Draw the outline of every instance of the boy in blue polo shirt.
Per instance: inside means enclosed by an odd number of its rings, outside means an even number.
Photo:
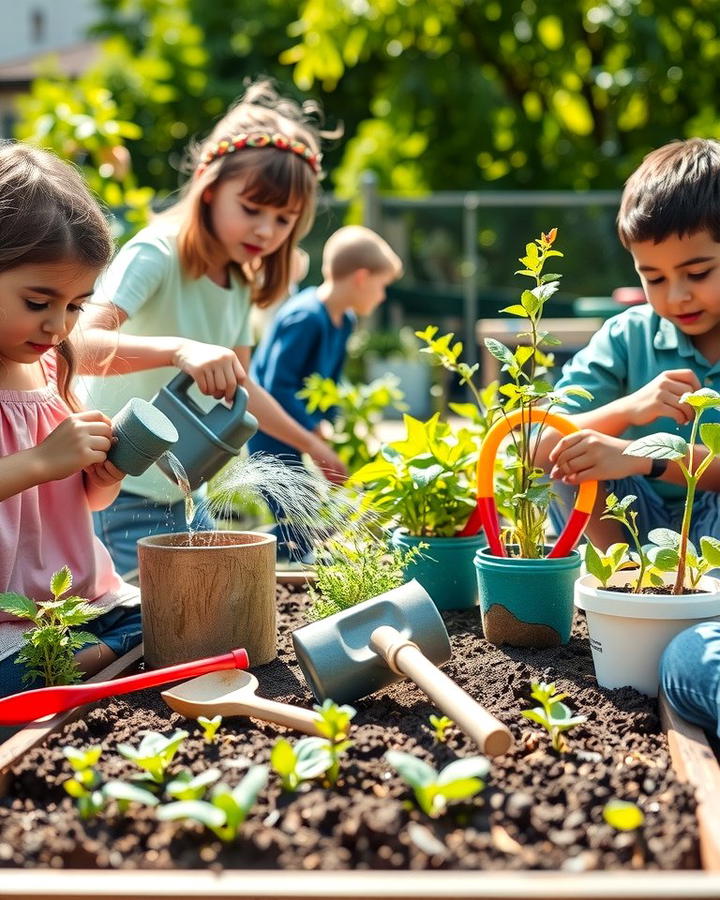
[[[315,372],[338,382],[344,365],[348,338],[358,315],[368,316],[384,301],[387,286],[402,275],[401,261],[384,239],[370,229],[360,226],[346,226],[334,232],[323,248],[322,269],[323,282],[320,286],[307,288],[284,303],[252,356],[251,377],[274,397],[290,415],[308,429],[318,431],[320,421],[327,413],[307,413],[304,401],[296,396],[304,385],[304,379]],[[288,517],[280,506],[266,498],[280,526],[282,540],[278,544],[278,557],[289,556],[292,561],[306,559],[310,548],[303,533],[282,521]],[[300,454],[293,448],[259,431],[248,444],[251,453],[262,452],[276,456],[292,465],[301,463]]]
[[[615,521],[599,521],[607,494],[634,495],[642,540],[652,528],[665,527],[679,531],[686,482],[677,463],[622,455],[632,440],[658,432],[676,432],[688,441],[694,411],[679,400],[683,394],[706,386],[720,392],[720,142],[702,139],[674,141],[650,153],[625,184],[618,219],[619,238],[632,255],[649,303],[630,309],[608,320],[585,347],[564,368],[558,386],[581,385],[593,394],[593,401],[578,400],[580,406],[568,411],[582,431],[560,439],[548,455],[552,476],[571,486],[592,479],[602,483],[587,534],[596,546],[604,549],[625,537]],[[720,461],[713,461],[702,478],[694,505],[691,541],[705,534],[720,536]],[[706,413],[706,421],[720,421],[717,409]],[[563,513],[554,509],[555,524],[560,527]],[[696,446],[697,459],[706,454],[703,445]]]

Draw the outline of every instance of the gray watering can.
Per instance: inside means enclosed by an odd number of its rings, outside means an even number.
[[[179,438],[172,451],[186,471],[190,489],[195,490],[215,474],[231,458],[238,455],[242,447],[258,428],[257,420],[247,409],[248,395],[245,389],[238,385],[230,408],[219,402],[206,414],[187,392],[194,382],[190,375],[180,373],[157,393],[151,403],[176,426]],[[160,458],[157,465],[172,480],[176,479],[167,458]]]
[[[136,476],[141,474],[167,450],[178,441],[178,432],[170,420],[157,408],[141,398],[132,398],[112,419],[112,432],[115,440],[106,457],[125,474]]]
[[[317,700],[332,698],[337,704],[355,700],[407,676],[487,754],[496,755],[506,752],[512,744],[512,736],[508,728],[489,713],[435,665],[448,660],[451,655],[449,637],[443,621],[433,601],[421,585],[416,580],[296,630],[292,636],[298,663]]]

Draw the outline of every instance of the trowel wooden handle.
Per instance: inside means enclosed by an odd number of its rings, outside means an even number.
[[[475,741],[483,752],[491,756],[504,754],[512,744],[512,735],[508,728],[474,700],[460,687],[424,656],[417,645],[403,637],[396,629],[389,626],[380,626],[371,633],[370,647],[381,656],[394,671],[413,680],[444,714],[448,716],[469,736]]]
[[[320,717],[314,712],[304,708],[282,703],[261,697],[254,696],[251,701],[228,704],[222,704],[228,715],[245,715],[276,724],[285,726],[310,735],[320,736],[317,726]]]

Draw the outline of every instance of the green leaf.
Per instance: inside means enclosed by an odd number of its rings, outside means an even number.
[[[515,360],[512,352],[502,343],[492,338],[484,338],[484,344],[491,355],[500,361],[508,365],[513,365]]]
[[[689,392],[682,395],[679,402],[686,403],[697,410],[702,411],[712,408],[720,407],[720,393],[708,388],[703,388],[693,392]]]
[[[38,612],[38,608],[34,601],[28,597],[11,592],[0,593],[0,610],[20,618],[25,618],[34,620]]]
[[[197,821],[208,827],[215,828],[220,827],[225,824],[226,818],[225,812],[206,801],[196,800],[192,801],[180,801],[166,804],[157,808],[155,814],[158,819],[166,821],[189,818]]]
[[[680,546],[681,540],[681,535],[673,530],[664,528],[657,528],[649,531],[648,536],[649,541],[659,546],[672,548],[677,550]]]
[[[283,738],[279,738],[271,749],[270,762],[272,767],[279,775],[289,775],[295,770],[296,758],[295,753],[289,741]]]
[[[153,807],[158,805],[159,801],[157,797],[149,791],[132,784],[127,783],[117,780],[106,782],[102,789],[103,796],[110,799],[134,802]]]
[[[594,545],[588,540],[586,544],[585,553],[585,564],[587,571],[601,582],[605,586],[609,577],[612,573],[610,566],[606,565]]]
[[[656,568],[662,572],[670,572],[676,569],[679,561],[679,555],[677,550],[669,547],[653,547],[648,552],[648,559]]]
[[[645,436],[631,443],[622,453],[644,458],[665,459],[675,460],[684,458],[689,450],[687,442],[680,436],[662,432]]]
[[[462,778],[446,782],[442,784],[438,783],[438,793],[448,800],[461,800],[471,798],[485,788],[485,782],[478,778],[470,778]]]
[[[636,804],[630,802],[618,800],[611,800],[604,807],[602,813],[605,820],[610,826],[618,830],[628,831],[634,830],[644,825],[645,817],[642,811]]]
[[[499,311],[502,312],[521,317],[526,318],[529,316],[526,310],[522,305],[514,304],[503,308]]]
[[[699,431],[701,439],[712,455],[716,456],[720,455],[720,423],[705,423],[700,426]]]
[[[50,589],[52,593],[56,598],[69,590],[72,585],[72,575],[68,566],[65,566],[52,575],[50,583]]]
[[[486,778],[491,768],[489,760],[482,756],[474,756],[455,760],[443,768],[439,773],[437,779],[437,785],[446,785],[458,780],[471,779],[475,778],[482,779]]]
[[[705,536],[700,538],[700,546],[702,555],[712,568],[720,567],[720,540],[710,536]]]
[[[243,812],[243,821],[256,801],[258,795],[265,786],[268,780],[269,768],[265,765],[255,765],[250,768],[247,773],[237,786],[232,790],[232,796],[237,805]]]
[[[432,784],[436,781],[437,774],[433,767],[411,754],[395,750],[388,750],[384,755],[384,759],[398,772],[405,781],[413,787],[420,787]]]

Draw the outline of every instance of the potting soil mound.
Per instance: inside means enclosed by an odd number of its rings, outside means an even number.
[[[566,647],[541,650],[497,648],[484,641],[478,612],[444,613],[454,652],[443,670],[510,727],[516,742],[509,754],[493,759],[485,790],[470,801],[453,803],[437,818],[429,818],[412,803],[412,791],[382,758],[390,747],[412,753],[437,768],[479,752],[455,727],[444,744],[434,741],[427,719],[438,711],[410,681],[400,682],[357,702],[352,740],[335,790],[312,781],[295,793],[284,793],[274,772],[233,843],[225,844],[196,822],[158,822],[153,809],[133,804],[124,815],[113,806],[83,822],[61,784],[72,774],[61,747],[100,744],[105,748],[97,769],[103,777],[128,779],[138,771],[115,751],[118,741],[137,745],[144,729],[170,734],[177,727],[191,732],[169,769],[172,774],[186,768],[197,774],[214,765],[220,768],[224,782],[235,786],[250,765],[268,762],[272,745],[280,735],[301,737],[284,729],[240,717],[223,721],[216,744],[204,744],[198,725],[169,710],[155,690],[104,701],[20,761],[7,795],[0,799],[0,865],[17,867],[373,869],[558,869],[571,872],[638,867],[676,869],[699,867],[695,803],[691,788],[679,783],[672,770],[655,702],[630,689],[607,691],[596,686],[584,622],[577,620],[572,639]],[[256,670],[262,695],[310,707],[312,698],[295,662],[289,633],[304,623],[307,597],[297,589],[279,587],[279,659]],[[570,696],[565,702],[588,721],[569,732],[570,752],[561,755],[551,750],[544,730],[519,715],[535,704],[529,699],[531,680],[553,681]],[[603,820],[603,806],[613,798],[635,802],[646,815],[641,832],[617,832]]]

